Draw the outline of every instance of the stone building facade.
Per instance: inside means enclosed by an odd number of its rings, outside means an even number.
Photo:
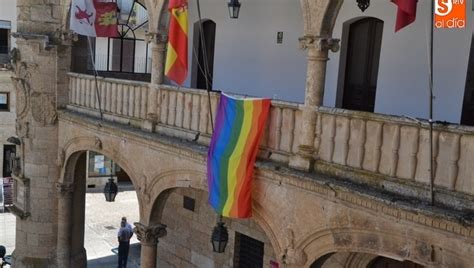
[[[99,77],[96,81],[93,76],[69,72],[74,37],[66,28],[70,1],[51,0],[39,1],[18,1],[18,31],[16,35],[19,52],[13,60],[17,105],[16,133],[21,141],[21,162],[17,168],[14,212],[17,216],[16,247],[13,255],[15,267],[85,267],[84,231],[86,152],[93,151],[108,156],[127,172],[135,188],[139,202],[140,222],[135,223],[135,231],[141,243],[141,267],[173,266],[210,267],[232,266],[236,253],[236,232],[264,243],[264,265],[282,267],[321,267],[335,263],[343,263],[342,267],[366,267],[381,258],[412,262],[425,267],[470,267],[474,259],[474,229],[472,218],[474,188],[471,165],[474,148],[474,129],[464,126],[435,125],[436,165],[434,172],[435,204],[429,205],[428,124],[404,118],[322,107],[328,54],[338,49],[338,41],[330,37],[343,0],[300,1],[304,26],[300,44],[308,56],[304,104],[274,101],[256,169],[253,193],[253,219],[246,221],[225,220],[231,234],[228,252],[221,255],[210,252],[210,243],[206,244],[215,220],[206,202],[206,154],[211,130],[209,111],[216,108],[218,93],[212,93],[210,103],[206,93],[200,90],[179,88],[163,84],[166,0],[147,0],[143,3],[149,11],[149,37],[153,63],[150,83]],[[183,209],[180,205],[185,196],[195,199],[195,212]]]
[[[16,102],[15,97],[15,92],[11,78],[13,74],[9,69],[0,67],[0,97],[3,101],[3,109],[0,109],[0,173],[0,177],[4,177],[8,176],[11,171],[9,165],[10,159],[5,159],[5,155],[8,158],[8,154],[13,152],[14,145],[8,142],[7,143],[7,139],[15,135]],[[0,106],[2,103],[0,100]]]

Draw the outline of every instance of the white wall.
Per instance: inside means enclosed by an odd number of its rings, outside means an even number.
[[[380,60],[376,97],[375,112],[379,113],[401,115],[423,118],[427,118],[429,105],[428,90],[428,54],[427,49],[428,28],[430,21],[430,0],[419,1],[416,21],[396,34],[394,31],[397,7],[389,1],[372,1],[371,5],[363,14],[356,6],[355,1],[345,1],[342,7],[336,23],[333,35],[334,38],[341,38],[342,24],[346,21],[359,16],[370,16],[378,18],[384,21],[384,28]],[[463,98],[465,87],[467,68],[473,25],[472,0],[468,0],[468,26],[465,30],[447,29],[436,29],[434,37],[434,93],[436,98],[434,102],[434,120],[442,120],[459,123],[461,115]],[[336,101],[337,79],[339,68],[339,53],[331,54],[328,65],[326,87],[324,99],[324,106],[335,106]]]
[[[239,19],[230,19],[226,1],[208,0],[201,0],[201,8],[202,18],[212,19],[216,24],[216,37],[214,63],[214,89],[249,95],[282,99],[301,102],[304,98],[306,75],[306,53],[298,48],[298,38],[303,35],[303,23],[299,1],[289,0],[241,0],[241,7]],[[198,19],[196,1],[189,1],[189,74],[184,86],[190,86],[192,59],[193,25]],[[277,31],[284,31],[283,44],[277,44]]]
[[[16,4],[17,0],[0,0],[0,20],[4,20],[9,21],[11,22],[12,26],[11,32],[16,32],[17,28],[17,19]],[[11,43],[12,47],[17,46],[15,45],[15,41],[13,38]]]

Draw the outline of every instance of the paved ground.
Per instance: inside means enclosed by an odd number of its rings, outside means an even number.
[[[131,185],[124,186],[120,185],[121,190],[118,194],[114,202],[106,202],[101,188],[94,192],[90,191],[86,195],[85,243],[85,246],[88,258],[88,267],[98,267],[102,268],[117,267],[117,255],[112,250],[116,251],[118,245],[117,238],[117,233],[120,222],[122,216],[126,216],[128,220],[132,225],[139,220],[138,202],[136,194]],[[14,249],[15,239],[15,217],[9,213],[0,213],[0,244],[7,248],[7,254],[11,254]],[[128,263],[127,267],[140,267],[139,261],[140,251],[140,245],[134,234],[131,242],[131,246]]]

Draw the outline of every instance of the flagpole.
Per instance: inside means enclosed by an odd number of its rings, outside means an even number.
[[[203,30],[201,13],[200,6],[200,2],[201,1],[197,0],[197,8],[200,28],[199,28],[201,44],[202,49],[203,53],[204,65],[204,71],[208,101],[209,110],[211,125],[212,132],[214,132],[214,124],[212,107],[210,91],[211,91],[210,87],[209,78],[209,64],[207,54],[207,48],[205,42]]]
[[[433,140],[433,96],[433,53],[434,25],[433,27],[434,21],[434,0],[431,0],[431,21],[430,25],[431,29],[430,33],[429,52],[429,138],[430,148],[429,153],[430,163],[429,167],[430,171],[430,199],[431,205],[434,205],[434,170],[433,147],[434,147]]]
[[[92,48],[90,38],[92,37],[87,36],[89,50],[94,72],[95,83],[96,95],[98,102],[99,109],[100,115],[101,120],[103,120],[103,112],[101,106],[101,102],[100,95],[98,87],[98,78],[97,80],[98,73],[96,67],[95,61],[93,55],[94,54]]]

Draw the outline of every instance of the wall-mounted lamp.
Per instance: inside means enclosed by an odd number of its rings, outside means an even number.
[[[358,7],[360,8],[363,13],[370,5],[370,0],[357,0]]]
[[[211,242],[213,247],[213,251],[217,253],[224,253],[225,251],[226,246],[228,242],[228,231],[224,224],[221,217],[219,217],[219,222],[218,220],[217,226],[214,227],[211,238]]]
[[[228,4],[230,18],[235,19],[237,19],[239,17],[239,13],[241,5],[238,0],[230,0],[230,2]]]

